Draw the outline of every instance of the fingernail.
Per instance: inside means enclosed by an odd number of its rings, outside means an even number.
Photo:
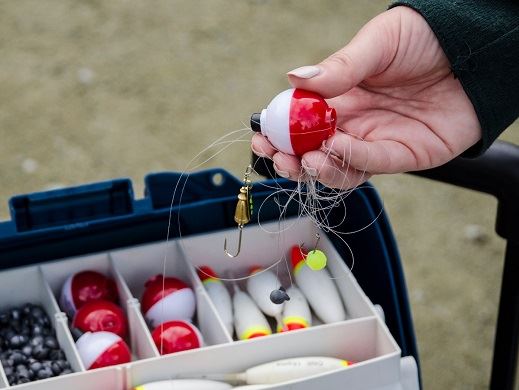
[[[302,160],[302,166],[307,174],[312,177],[317,177],[318,175],[318,173],[316,169],[311,167],[308,167]]]
[[[274,164],[274,168],[277,174],[282,177],[284,178],[288,178],[289,177],[289,173],[285,171],[280,170],[277,166],[278,165]]]
[[[324,143],[323,144],[320,150],[325,153],[342,160],[342,157],[332,149],[327,147]]]
[[[254,145],[251,145],[251,149],[255,155],[259,157],[264,158],[271,159],[269,158],[271,157],[266,154],[258,151],[252,146]]]
[[[308,79],[312,78],[319,74],[321,71],[319,67],[315,66],[304,66],[297,68],[286,73],[289,75],[295,76],[299,78]]]

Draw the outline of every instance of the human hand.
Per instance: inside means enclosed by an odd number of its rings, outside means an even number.
[[[301,158],[279,152],[260,134],[254,134],[251,147],[256,155],[273,159],[275,169],[280,176],[296,180],[305,174],[313,177],[329,187],[345,189],[357,186],[374,174],[403,172],[430,168],[441,165],[462,153],[481,138],[481,128],[473,106],[458,80],[453,77],[449,63],[435,35],[423,17],[412,9],[400,5],[376,17],[363,27],[348,45],[317,65],[298,68],[288,73],[290,83],[295,87],[316,92],[328,99],[328,103],[337,110],[338,131],[324,143],[320,150],[305,153]]]

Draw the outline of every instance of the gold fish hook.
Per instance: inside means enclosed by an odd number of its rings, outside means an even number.
[[[235,211],[234,220],[238,225],[239,231],[239,235],[237,251],[234,255],[230,253],[227,249],[227,240],[225,237],[224,244],[224,251],[227,256],[234,258],[238,256],[241,250],[242,238],[243,229],[244,225],[250,222],[252,211],[251,182],[249,177],[252,172],[252,168],[250,164],[245,171],[243,182],[243,185],[240,189],[238,196],[238,200]]]
[[[234,255],[230,253],[227,249],[227,238],[224,239],[224,250],[226,255],[231,258],[234,258],[238,256],[240,252],[241,248],[242,236],[243,230],[243,226],[239,226],[239,235],[237,252]]]

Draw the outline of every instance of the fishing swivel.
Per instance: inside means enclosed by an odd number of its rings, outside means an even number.
[[[250,179],[250,176],[252,172],[252,168],[250,164],[244,173],[243,184],[239,191],[238,200],[235,211],[234,220],[238,224],[239,234],[237,251],[233,256],[227,249],[227,239],[224,240],[224,250],[227,256],[234,258],[238,256],[241,249],[243,228],[245,224],[249,223],[250,221],[253,209],[252,195],[251,191],[252,187],[252,183]]]

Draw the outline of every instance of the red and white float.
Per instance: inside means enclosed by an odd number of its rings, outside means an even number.
[[[156,327],[152,334],[152,338],[159,352],[163,355],[192,349],[199,348],[203,345],[203,340],[201,332],[191,323],[184,321],[168,321]]]
[[[113,333],[104,331],[98,332],[88,332],[82,335],[76,342],[76,346],[85,368],[89,370],[99,368],[115,365],[127,363],[131,361],[131,353],[129,348],[121,337]]]
[[[329,107],[325,99],[316,93],[300,89],[289,89],[278,94],[260,114],[253,114],[251,118],[251,127],[253,131],[260,132],[266,137],[275,148],[282,152],[293,155],[300,156],[307,152],[319,149],[323,142],[334,134],[336,127],[336,112],[334,108]]]
[[[163,275],[157,275],[149,279],[145,284],[145,290],[142,296],[141,303],[141,307],[145,318],[153,329],[163,322],[174,320],[186,320],[191,321],[195,311],[195,296],[193,291],[186,283],[179,279],[174,277],[163,277]]]
[[[99,301],[88,302],[79,309],[76,314],[73,321],[73,327],[77,328],[84,332],[108,331],[116,334],[123,338],[126,337],[128,327],[125,315],[122,309],[112,302],[103,300]]]
[[[82,306],[88,302],[100,300],[105,300],[117,302],[118,298],[117,288],[113,280],[98,272],[94,271],[83,271],[72,275],[66,280],[62,288],[60,299],[61,308],[68,314],[70,318],[73,318],[77,310]]]

